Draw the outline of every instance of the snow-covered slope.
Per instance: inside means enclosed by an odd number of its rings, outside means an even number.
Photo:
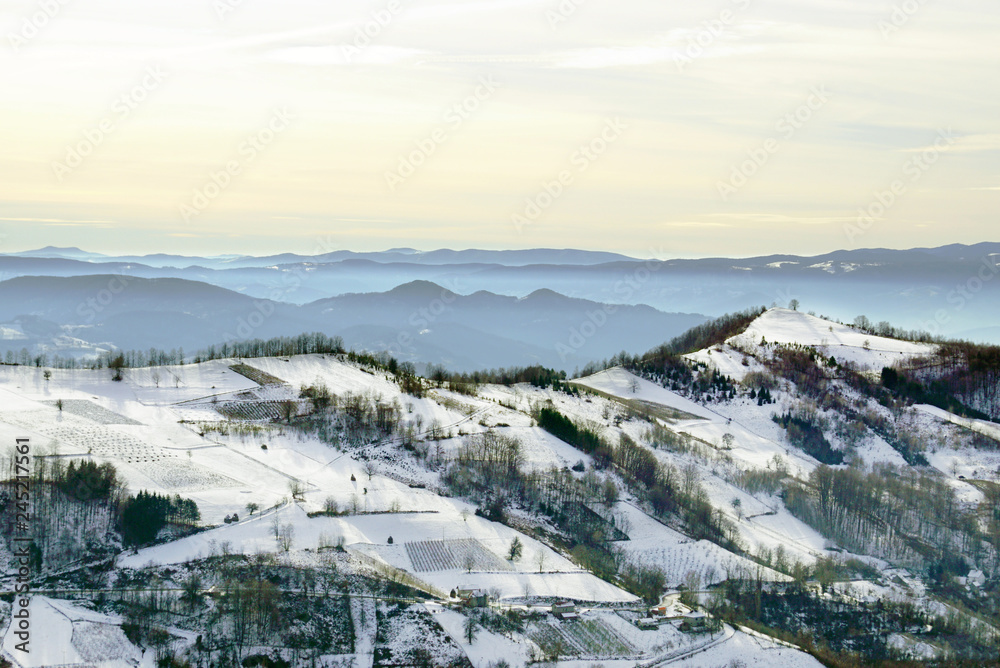
[[[724,345],[688,354],[689,359],[708,364],[737,379],[742,379],[748,372],[760,369],[760,365],[747,359],[747,355],[769,344],[795,344],[815,348],[825,356],[832,356],[839,362],[851,361],[866,370],[879,370],[908,358],[930,354],[936,348],[931,344],[909,342],[866,334],[848,326],[789,309],[772,308],[761,315],[743,332],[728,339]]]
[[[488,521],[446,484],[443,473],[471,438],[490,429],[519,440],[522,470],[554,479],[562,475],[590,485],[613,485],[619,491],[611,501],[588,497],[588,508],[627,537],[612,547],[622,566],[659,568],[668,588],[693,585],[697,590],[747,576],[779,588],[794,562],[808,567],[833,553],[841,560],[865,557],[848,553],[787,511],[777,487],[747,492],[746,474],[805,480],[820,463],[792,444],[772,416],[794,409],[802,399],[788,380],[775,379],[774,404],[754,402],[747,387],[714,398],[689,389],[673,391],[618,367],[572,381],[580,393],[520,385],[482,385],[473,397],[434,386],[418,397],[403,393],[391,375],[332,355],[305,355],[127,370],[123,382],[113,382],[107,370],[54,370],[47,379],[43,369],[0,366],[0,439],[30,436],[35,453],[113,463],[132,492],[143,489],[196,500],[207,530],[118,557],[116,568],[141,571],[153,563],[176,568],[220,554],[276,554],[282,562],[303,568],[321,566],[335,544],[343,548],[338,557],[360,571],[411,581],[442,599],[425,607],[479,668],[516,641],[485,631],[481,647],[462,641],[460,614],[440,611],[447,592],[459,585],[491,591],[505,605],[530,605],[565,598],[594,606],[593,626],[613,629],[637,651],[628,662],[664,660],[667,636],[673,644],[669,661],[692,666],[741,658],[750,665],[814,666],[816,662],[799,651],[728,626],[717,636],[694,641],[671,629],[646,636],[612,609],[640,605],[635,595],[579,567],[548,517],[526,506],[512,507],[507,525]],[[798,344],[873,371],[907,357],[929,353],[933,347],[871,336],[795,311],[773,308],[725,344],[687,356],[737,380],[765,368],[774,344]],[[713,515],[726,521],[727,541],[697,540],[683,516],[653,513],[648,496],[621,474],[539,427],[534,418],[548,405],[616,446],[631,440],[649,450],[677,487],[699,488]],[[290,400],[309,408],[298,388],[323,384],[341,401],[360,397],[397,410],[401,429],[391,435],[353,443],[324,441],[269,414],[252,412]],[[994,454],[959,455],[943,438],[927,455],[937,469],[976,476],[1000,464]],[[996,437],[995,424],[959,420],[936,409],[922,407],[906,417],[915,433],[967,429]],[[59,602],[36,598],[37,616],[66,634],[109,635],[95,626],[115,621],[57,618]],[[899,454],[885,441],[870,434],[851,446],[858,457],[906,466]],[[963,502],[977,503],[983,493],[952,475]],[[59,646],[69,661],[88,662],[89,656],[66,644]],[[227,419],[219,406],[243,403],[248,414]],[[515,537],[524,545],[521,559],[506,559]],[[293,539],[283,547],[274,527],[288,527]],[[836,449],[849,447],[832,427],[828,435]],[[848,403],[862,398],[834,385]],[[123,660],[131,660],[131,648],[120,643]],[[527,635],[510,636],[527,648]],[[340,513],[323,514],[332,504]]]

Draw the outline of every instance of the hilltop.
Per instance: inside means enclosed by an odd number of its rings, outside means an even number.
[[[882,382],[888,367],[904,378],[940,351],[938,345],[900,341],[790,310],[771,308],[722,343],[684,356],[647,355],[569,382],[562,373],[524,369],[503,382],[489,375],[421,379],[375,355],[324,354],[213,360],[202,363],[123,369],[120,382],[107,370],[0,366],[0,438],[30,437],[35,464],[51,482],[35,520],[59,541],[37,535],[43,572],[34,580],[36,619],[67,626],[60,649],[81,662],[92,660],[87,639],[97,626],[115,630],[104,640],[124,662],[166,637],[158,653],[185,657],[267,654],[324,663],[357,656],[369,666],[416,660],[414,636],[455,665],[521,664],[540,659],[722,666],[733,660],[805,667],[836,657],[947,659],[960,652],[973,659],[992,645],[997,612],[987,593],[996,581],[997,546],[989,531],[1000,462],[995,424],[912,402]],[[201,516],[196,522],[170,520],[154,541],[131,545],[114,513],[136,501],[82,497],[65,483],[68,461],[112,465],[128,493],[194,500]],[[233,592],[238,581],[265,588],[277,624],[253,624],[235,646],[237,611],[220,592]],[[177,591],[160,603],[112,592],[123,583],[128,592],[153,586]],[[695,609],[710,612],[711,628],[691,634],[676,628]],[[644,631],[637,625],[655,602],[677,619]],[[575,601],[581,620],[561,623],[547,611],[558,600]],[[482,590],[491,607],[481,612],[458,605],[458,591]],[[106,594],[69,603],[64,589],[107,589]],[[942,555],[944,545],[972,545],[956,560]],[[816,641],[786,643],[805,627]],[[843,611],[861,635],[848,633]],[[10,573],[12,554],[0,554]]]

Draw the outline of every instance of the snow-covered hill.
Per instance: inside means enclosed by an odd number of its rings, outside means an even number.
[[[839,362],[851,362],[863,369],[876,371],[913,357],[924,356],[934,351],[935,345],[910,342],[866,334],[848,326],[789,309],[771,308],[755,320],[745,331],[730,338],[722,345],[687,355],[689,359],[708,364],[737,379],[743,379],[749,371],[760,370],[760,365],[747,359],[760,348],[775,344],[792,344],[814,348],[826,357],[832,356]]]
[[[117,556],[114,569],[126,574],[148,573],[181,587],[178,572],[242,554],[248,564],[270,553],[285,567],[321,572],[335,562],[338,573],[397,582],[427,593],[431,600],[406,612],[429,621],[478,668],[501,658],[523,662],[556,645],[575,648],[563,657],[571,660],[683,665],[713,665],[740,658],[747,665],[815,666],[819,663],[800,651],[727,625],[714,635],[688,636],[669,624],[641,632],[635,625],[646,610],[622,579],[601,579],[586,569],[565,528],[540,512],[513,505],[503,524],[476,514],[483,506],[460,492],[446,473],[470,442],[488,433],[517,440],[523,475],[551,481],[569,480],[580,489],[614,487],[614,495],[586,498],[587,513],[622,535],[606,544],[622,568],[660,572],[670,606],[678,588],[694,589],[704,604],[729,582],[752,582],[779,592],[792,578],[830,560],[880,574],[870,590],[883,599],[903,595],[889,583],[889,562],[837,544],[787,508],[783,496],[788,481],[809,481],[821,462],[795,445],[772,417],[796,411],[806,398],[790,380],[775,378],[771,403],[752,400],[748,386],[714,395],[690,388],[671,389],[619,367],[573,381],[571,392],[528,385],[481,385],[470,395],[430,386],[418,397],[403,392],[393,374],[335,355],[299,355],[126,370],[120,383],[106,370],[54,370],[0,365],[0,437],[10,444],[18,437],[30,437],[35,458],[113,463],[132,493],[143,490],[195,500],[205,530]],[[798,345],[869,372],[932,349],[928,346],[865,335],[844,326],[790,310],[772,309],[723,344],[686,356],[692,362],[742,381],[752,370],[765,374],[777,345]],[[611,444],[631,442],[648,451],[681,493],[703,500],[726,533],[725,541],[693,535],[683,513],[655,512],[647,496],[619,471],[538,426],[541,408],[552,409]],[[995,438],[995,424],[965,421],[934,408],[893,412],[876,404],[865,408],[928,440],[927,459],[965,505],[981,502],[1000,464],[996,450],[969,451],[964,430]],[[454,588],[487,590],[499,606],[527,612],[560,599],[574,600],[585,610],[579,628],[535,618],[522,630],[482,630],[481,645],[463,638],[462,615],[442,608]],[[38,596],[32,606],[73,638],[59,646],[72,661],[91,661],[84,638],[99,633],[129,665],[151,665],[131,643],[100,627],[121,622],[106,610],[70,613],[63,602]],[[369,405],[396,417],[397,425],[384,435],[322,437],[304,421],[314,407],[300,389],[326,387],[339,407]],[[850,441],[839,425],[845,406],[861,406],[866,399],[830,371],[829,390],[844,400],[811,407],[825,422],[832,447],[854,459],[908,466],[894,444],[872,431]],[[376,646],[373,622],[361,619],[381,605],[358,600],[351,604],[357,652]],[[191,651],[191,637],[171,630],[176,651]],[[0,564],[13,573],[13,554],[0,547]],[[521,544],[520,558],[509,559],[513,543]]]

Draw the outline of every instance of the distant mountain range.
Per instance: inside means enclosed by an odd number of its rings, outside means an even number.
[[[378,263],[403,263],[435,265],[478,263],[491,263],[513,266],[533,264],[563,264],[586,265],[636,259],[616,253],[566,249],[490,250],[459,250],[441,249],[427,252],[406,248],[401,248],[378,252],[358,252],[343,250],[314,255],[303,255],[288,253],[261,257],[234,255],[204,257],[162,254],[113,256],[85,251],[75,247],[62,248],[49,246],[41,249],[6,254],[10,257],[68,259],[98,263],[139,263],[151,267],[170,267],[183,268],[197,266],[220,269],[230,268],[263,267],[301,263],[327,263],[351,260],[365,260]]]
[[[667,314],[647,306],[610,306],[539,290],[521,299],[482,291],[463,296],[424,280],[408,283],[384,293],[345,294],[302,305],[256,298],[204,283],[178,279],[149,279],[108,275],[70,277],[20,277],[0,283],[0,352],[24,349],[81,355],[100,348],[149,349],[182,347],[189,353],[226,340],[270,337],[316,331],[342,336],[348,346],[374,351],[387,350],[401,360],[442,364],[455,371],[505,366],[539,364],[568,369],[627,350],[645,350],[706,320],[698,314]]]
[[[875,322],[885,320],[899,327],[1000,344],[1000,242],[904,250],[870,249],[838,251],[814,257],[778,255],[741,259],[640,260],[612,253],[543,249],[516,251],[461,250],[418,251],[400,248],[376,253],[337,251],[314,256],[287,254],[258,258],[246,256],[192,257],[162,255],[110,257],[72,248],[49,248],[0,256],[0,278],[36,276],[69,277],[117,274],[146,279],[177,279],[215,286],[236,293],[226,305],[239,311],[246,305],[232,306],[236,296],[274,302],[283,322],[291,327],[324,321],[311,310],[323,300],[354,295],[355,312],[366,314],[358,320],[345,317],[358,341],[392,341],[395,321],[388,325],[378,309],[362,309],[361,302],[377,300],[371,293],[395,294],[397,286],[432,283],[458,295],[472,296],[484,292],[524,299],[544,289],[585,303],[646,305],[662,313],[694,313],[712,316],[760,305],[783,305],[798,298],[802,309],[849,322],[862,313]],[[646,338],[624,336],[617,345],[602,343],[610,324],[588,342],[595,350],[641,352]],[[445,333],[426,326],[427,349],[439,360],[445,357],[443,350],[459,351],[452,345],[429,341]],[[509,336],[502,318],[483,332],[507,332],[504,338],[539,347],[539,336]],[[515,353],[517,359],[544,357],[534,347]],[[488,323],[489,309],[477,311],[469,302],[469,310]],[[473,324],[458,319],[451,323],[453,331]],[[655,343],[670,337],[650,332]],[[204,334],[225,334],[222,325]],[[551,332],[546,331],[542,348],[551,343]],[[277,305],[304,307],[281,310]]]

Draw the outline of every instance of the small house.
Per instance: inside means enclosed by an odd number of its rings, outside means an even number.
[[[454,590],[456,598],[462,599],[466,598],[479,588],[469,585],[458,585]]]
[[[488,602],[489,596],[487,591],[483,589],[476,589],[467,597],[463,599],[463,604],[468,607],[479,608],[484,608],[488,606]]]
[[[465,585],[460,585],[454,590],[454,596],[462,601],[462,606],[480,608],[487,607],[489,596],[487,590]]]
[[[642,618],[637,620],[636,624],[639,629],[644,630],[655,630],[659,628],[659,623],[657,619],[650,617]]]
[[[685,614],[679,628],[681,631],[689,633],[698,633],[708,631],[710,627],[710,618],[704,612],[696,611]]]
[[[552,603],[551,610],[552,615],[559,619],[563,620],[578,619],[579,617],[573,603],[566,601]]]

